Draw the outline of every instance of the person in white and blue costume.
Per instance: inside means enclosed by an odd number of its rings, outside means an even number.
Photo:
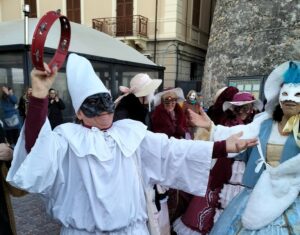
[[[241,235],[276,234],[300,234],[300,199],[299,195],[300,183],[300,143],[298,135],[299,131],[300,101],[300,61],[290,61],[282,64],[273,70],[267,79],[264,91],[267,102],[264,112],[258,115],[251,124],[229,128],[218,126],[215,127],[213,133],[214,140],[225,138],[228,134],[233,133],[238,130],[244,130],[244,137],[249,137],[258,136],[260,144],[247,150],[243,153],[236,156],[246,161],[246,167],[243,182],[246,188],[232,200],[221,216],[215,224],[210,234],[213,235],[230,235],[237,234]]]

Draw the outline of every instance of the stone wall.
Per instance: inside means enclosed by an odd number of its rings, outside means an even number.
[[[300,0],[218,0],[216,4],[207,53],[202,88],[202,93],[205,98],[205,106],[210,105],[216,90],[227,85],[227,77],[265,75],[270,73],[275,66],[287,60],[300,59]]]

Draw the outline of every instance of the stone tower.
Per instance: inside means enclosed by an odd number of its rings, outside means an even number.
[[[206,106],[210,105],[215,92],[220,88],[229,84],[227,82],[229,77],[235,77],[241,79],[246,79],[252,76],[268,75],[276,65],[288,60],[300,60],[300,0],[217,0],[210,36],[204,71],[204,75],[202,85],[202,92]],[[262,90],[263,82],[260,89]]]

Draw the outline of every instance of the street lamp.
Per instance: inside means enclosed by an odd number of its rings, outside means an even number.
[[[30,5],[26,4],[24,6],[23,4],[24,22],[24,45],[23,64],[23,68],[24,82],[24,86],[28,86],[29,82],[29,57],[28,53],[29,49],[29,24],[28,20],[30,11]]]
[[[30,11],[30,6],[28,4],[24,4],[26,5],[23,5],[24,21],[24,44],[27,45],[29,44],[28,27],[28,19]]]

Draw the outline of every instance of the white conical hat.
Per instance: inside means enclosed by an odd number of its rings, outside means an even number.
[[[109,93],[109,92],[102,82],[100,78],[96,74],[90,62],[85,58],[73,53],[69,55],[66,68],[67,72],[67,83],[73,106],[75,112],[78,112],[80,107],[85,99],[90,96],[99,93]]]

